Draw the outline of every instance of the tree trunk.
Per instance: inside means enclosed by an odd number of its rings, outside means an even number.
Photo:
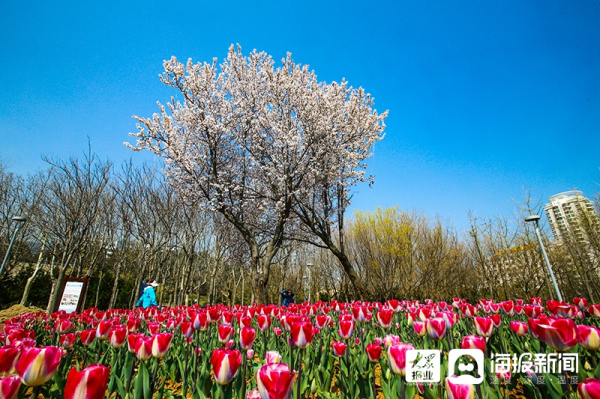
[[[43,252],[45,248],[46,242],[46,238],[44,238],[43,244],[41,249],[35,269],[31,276],[28,278],[23,294],[20,304],[23,306],[27,306],[26,303],[28,301],[28,297],[31,289],[31,286],[37,275],[41,267],[43,256]]]
[[[63,261],[59,269],[59,273],[55,282],[53,286],[50,298],[47,309],[47,313],[49,314],[55,311],[60,300],[59,296],[61,295],[60,288],[66,273],[66,269],[67,269],[72,256],[73,255],[68,255],[67,257],[63,256]]]
[[[118,262],[115,274],[115,278],[108,309],[109,308],[110,309],[114,308],[117,299],[118,291],[118,287],[121,269],[122,264],[124,259],[120,258],[122,259]]]
[[[99,276],[99,280],[96,292],[95,301],[94,307],[98,307],[99,298],[99,294],[101,286],[104,273],[101,271]]]

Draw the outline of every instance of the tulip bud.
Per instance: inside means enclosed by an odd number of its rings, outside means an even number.
[[[152,356],[153,338],[149,337],[142,336],[135,340],[134,347],[135,354],[138,359],[143,361],[147,360]]]
[[[312,341],[314,334],[314,330],[313,325],[309,322],[296,322],[291,324],[291,337],[293,342],[297,347],[301,349],[305,349]]]
[[[355,325],[353,321],[349,321],[341,320],[339,323],[338,335],[343,339],[350,339],[353,333],[354,327]]]
[[[59,341],[59,343],[64,349],[68,349],[72,348],[76,340],[76,335],[73,333],[67,333],[69,334],[64,334],[60,336]]]
[[[582,399],[595,399],[600,398],[600,379],[590,378],[586,378],[584,382],[579,383],[577,390],[579,394]]]
[[[216,382],[221,385],[227,385],[233,380],[242,362],[241,352],[237,350],[223,349],[215,349],[212,354],[210,359],[211,365],[212,363],[214,377]]]
[[[253,389],[248,392],[246,399],[261,399],[260,393],[259,393],[258,389]]]
[[[7,345],[5,346],[0,346],[0,376],[6,376],[14,373],[17,362],[21,353],[21,349],[11,345]]]
[[[459,384],[454,382],[456,377],[457,376],[454,376],[446,378],[446,391],[449,399],[466,399],[475,397],[475,389],[474,385],[468,384]]]
[[[336,341],[332,343],[332,346],[335,356],[342,357],[344,354],[347,348],[347,345],[342,341]]]
[[[293,382],[294,384],[295,371],[290,371],[289,366],[285,364],[272,364],[263,366],[258,371],[256,375],[256,380],[258,389],[262,398],[277,398],[288,399],[291,397]]]
[[[87,346],[91,344],[96,338],[96,330],[94,329],[89,329],[80,332],[79,335],[81,342],[84,346]]]
[[[249,360],[253,359],[254,355],[254,350],[252,349],[248,349],[246,352],[246,358]]]
[[[600,331],[597,327],[584,325],[577,325],[578,338],[579,342],[582,346],[588,350],[595,351],[599,349],[600,345]]]
[[[78,399],[82,398],[89,399],[100,399],[104,398],[110,374],[110,368],[99,364],[93,364],[78,372],[74,366],[67,375],[67,380],[64,392],[64,399]]]
[[[65,353],[62,348],[52,346],[37,348],[28,348],[24,349],[15,367],[17,372],[21,378],[22,383],[28,386],[39,386],[50,380],[56,371],[60,363],[61,357]]]
[[[399,375],[404,377],[406,373],[406,352],[409,350],[415,349],[413,345],[404,343],[400,343],[392,345],[388,349],[388,359],[390,368],[395,375]]]
[[[117,325],[110,329],[109,336],[109,341],[112,347],[119,348],[124,345],[127,334],[127,328],[122,325]]]
[[[431,339],[435,341],[439,341],[445,337],[446,331],[446,324],[443,318],[434,317],[436,318],[427,319],[425,327],[428,335]]]
[[[161,359],[165,357],[168,351],[173,335],[172,333],[161,333],[153,336],[152,339],[152,356],[156,358]]]
[[[218,338],[220,343],[225,344],[232,338],[235,331],[233,327],[232,326],[227,324],[223,324],[223,325],[218,326]]]
[[[16,398],[18,393],[21,382],[18,376],[14,375],[11,375],[0,379],[0,398],[5,399],[12,399]]]
[[[461,344],[461,348],[464,349],[478,349],[485,352],[486,342],[485,338],[480,336],[474,335],[467,335],[462,338]]]
[[[382,350],[381,346],[377,344],[368,344],[365,349],[365,351],[367,354],[368,358],[370,362],[374,363],[378,362],[381,356]]]
[[[269,364],[277,364],[281,362],[282,358],[282,356],[276,351],[268,351],[265,356],[266,358],[266,363]]]
[[[276,336],[281,336],[282,333],[282,329],[278,327],[274,327],[273,329],[273,333],[274,332]]]
[[[244,327],[240,329],[240,335],[239,339],[240,343],[240,347],[244,350],[246,350],[251,349],[254,343],[256,335],[256,332],[254,328],[248,327]]]
[[[511,321],[509,324],[510,328],[517,336],[522,337],[528,334],[528,328],[527,323],[520,321]]]
[[[473,320],[475,328],[477,335],[484,337],[490,337],[493,331],[494,326],[493,321],[490,317],[474,317]]]

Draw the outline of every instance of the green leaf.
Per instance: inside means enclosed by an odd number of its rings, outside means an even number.
[[[594,378],[599,379],[600,379],[600,364],[599,364],[596,369],[594,373]]]
[[[117,386],[117,390],[118,390],[120,395],[122,399],[126,398],[127,394],[123,383],[120,378],[116,377],[115,380]]]
[[[545,384],[553,398],[560,398],[562,395],[563,391],[558,379],[559,378],[554,375],[544,373]]]

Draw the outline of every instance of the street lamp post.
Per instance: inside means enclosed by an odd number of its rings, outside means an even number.
[[[559,301],[563,302],[563,299],[557,284],[552,268],[542,241],[541,235],[539,227],[539,223],[540,215],[530,215],[525,218],[525,222],[534,222],[536,235],[542,252],[543,257],[545,262],[555,290],[557,296]]]
[[[311,301],[311,290],[312,280],[311,269],[313,265],[312,263],[307,263],[307,268],[309,276],[309,293],[308,298],[309,304]]]
[[[8,260],[14,243],[19,232],[24,225],[27,220],[27,218],[22,216],[13,216],[11,219],[17,223],[17,227],[13,234],[8,248],[5,255],[4,259],[0,268],[0,277],[1,277],[4,271],[4,269]]]

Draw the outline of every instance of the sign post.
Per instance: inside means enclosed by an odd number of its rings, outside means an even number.
[[[79,312],[84,305],[82,299],[85,295],[85,293],[89,280],[88,278],[69,278],[64,279],[62,286],[61,298],[58,307],[58,311],[64,310],[68,313]]]

